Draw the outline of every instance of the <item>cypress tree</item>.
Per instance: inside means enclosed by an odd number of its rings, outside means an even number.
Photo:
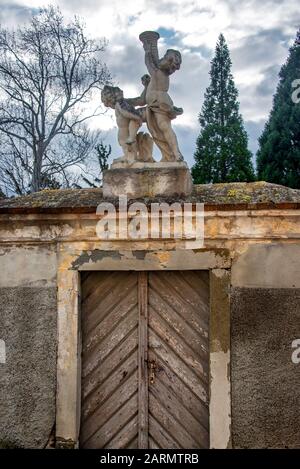
[[[218,40],[214,57],[211,63],[211,68],[210,72],[211,82],[205,93],[205,98],[199,118],[201,130],[196,143],[195,164],[192,169],[193,178],[195,183],[237,182],[254,180],[254,172],[251,159],[252,155],[248,148],[248,137],[244,127],[242,116],[239,111],[238,92],[235,86],[231,70],[232,65],[229,50],[223,35],[221,34]]]
[[[279,74],[279,81],[276,92],[273,99],[273,106],[263,132],[259,140],[259,149],[257,155],[257,167],[258,177],[263,180],[291,187],[300,189],[300,77],[300,31],[296,40],[290,49],[288,58],[286,62],[282,67]]]

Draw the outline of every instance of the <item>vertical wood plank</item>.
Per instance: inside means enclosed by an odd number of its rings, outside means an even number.
[[[139,321],[139,350],[138,354],[139,372],[138,407],[138,447],[142,449],[148,449],[148,368],[147,364],[148,354],[148,272],[140,272],[138,275],[138,287]]]

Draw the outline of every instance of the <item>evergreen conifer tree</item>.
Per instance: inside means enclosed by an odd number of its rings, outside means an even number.
[[[242,116],[239,111],[238,92],[235,86],[231,70],[231,61],[228,47],[222,33],[217,41],[215,56],[211,63],[210,77],[211,81],[206,91],[203,106],[199,118],[201,130],[196,143],[195,164],[192,169],[193,178],[195,183],[208,183],[254,181],[254,172],[251,157],[251,153],[248,149],[248,137],[244,127]]]
[[[259,149],[257,155],[257,171],[259,179],[291,187],[300,189],[300,31],[294,44],[290,49],[288,58],[285,64],[283,65],[279,74],[279,83],[273,99],[273,106],[267,123],[259,140]]]

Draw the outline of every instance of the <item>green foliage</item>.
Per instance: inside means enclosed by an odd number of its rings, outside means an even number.
[[[215,56],[211,63],[210,77],[211,81],[206,91],[203,106],[199,118],[201,130],[196,143],[195,164],[192,169],[194,183],[242,182],[254,180],[254,172],[251,159],[251,153],[248,149],[248,137],[244,127],[243,120],[239,112],[238,92],[235,86],[231,72],[231,61],[228,47],[222,33],[217,41]]]
[[[101,173],[103,173],[103,171],[108,169],[108,159],[111,153],[111,145],[104,145],[102,141],[95,147],[95,149],[97,153],[97,157]]]
[[[267,123],[259,140],[259,149],[257,155],[257,170],[259,178],[266,181],[284,185],[290,187],[300,189],[300,42],[296,39],[295,43],[290,49],[287,61],[282,67],[279,76],[279,83],[273,99],[273,106]],[[294,82],[298,79],[298,83]],[[298,102],[295,102],[295,97]]]
[[[111,146],[109,145],[104,145],[102,141],[95,147],[96,153],[96,159],[100,170],[99,177],[94,177],[92,180],[85,175],[81,176],[83,181],[90,187],[96,188],[101,186],[102,184],[102,176],[104,171],[108,169],[108,159],[111,153]],[[77,183],[76,187],[80,188],[81,187]]]

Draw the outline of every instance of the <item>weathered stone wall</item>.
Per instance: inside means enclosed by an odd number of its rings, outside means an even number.
[[[12,246],[0,249],[1,260],[0,279],[0,337],[5,343],[6,363],[0,363],[0,448],[9,446],[42,448],[46,445],[55,422],[56,366],[56,332],[57,312],[56,289],[56,247],[18,247]]]
[[[300,336],[300,246],[294,243],[290,244],[273,243],[268,245],[252,245],[237,259],[232,268],[231,311],[231,371],[232,393],[232,439],[234,448],[300,448],[299,430],[300,426],[300,366],[292,362],[292,341]]]
[[[211,208],[205,212],[205,242],[203,248],[185,250],[184,240],[120,239],[116,241],[98,240],[95,229],[98,219],[95,212],[98,194],[90,207],[91,191],[85,190],[82,196],[86,197],[87,210],[82,200],[79,212],[73,211],[74,192],[70,191],[70,207],[60,206],[60,212],[31,213],[32,199],[25,208],[29,213],[9,213],[4,211],[0,216],[0,339],[6,343],[6,364],[0,363],[0,442],[26,447],[45,447],[55,421],[57,317],[60,325],[60,355],[65,361],[65,367],[60,370],[63,377],[61,384],[68,390],[70,378],[78,376],[76,339],[71,344],[65,338],[76,334],[78,301],[79,297],[78,270],[107,270],[180,269],[188,263],[188,268],[214,271],[212,285],[226,281],[222,294],[228,292],[231,302],[231,345],[221,337],[229,335],[228,307],[225,315],[220,306],[221,297],[213,299],[212,303],[215,319],[211,332],[215,337],[214,326],[218,327],[218,337],[211,342],[214,371],[211,375],[214,401],[212,421],[215,427],[213,444],[237,447],[299,447],[300,401],[300,365],[292,364],[292,341],[300,337],[300,230],[298,206],[278,208],[225,207]],[[78,389],[72,384],[73,394],[68,392],[60,416],[66,427],[76,427],[77,422],[72,412],[77,405]],[[226,407],[225,429],[230,429],[230,397],[231,401],[231,435],[225,433],[220,424],[220,409]],[[57,306],[57,277],[59,282],[58,311]],[[49,194],[41,193],[45,200],[49,201]],[[76,440],[66,432],[61,436]],[[71,415],[72,426],[65,416]]]

